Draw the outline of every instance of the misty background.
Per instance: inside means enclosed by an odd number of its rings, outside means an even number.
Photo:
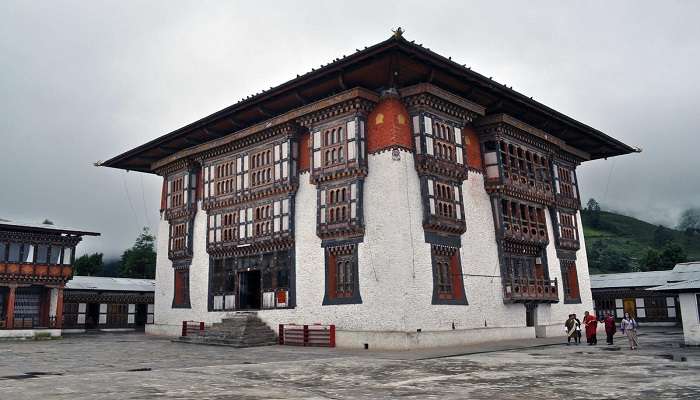
[[[102,237],[85,239],[77,254],[98,251],[113,259],[132,244],[144,225],[157,229],[161,177],[94,166],[94,162],[107,159],[237,102],[241,98],[284,82],[343,55],[387,39],[397,26],[406,30],[404,36],[469,67],[628,144],[641,147],[644,153],[585,163],[578,171],[583,201],[594,196],[603,207],[672,227],[685,207],[700,206],[700,160],[697,156],[700,94],[700,2],[452,2],[306,1],[302,2],[116,1],[4,1],[0,10],[0,218],[37,223],[47,218],[59,225],[101,232]]]

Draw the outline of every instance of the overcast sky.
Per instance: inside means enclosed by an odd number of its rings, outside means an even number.
[[[234,103],[245,96],[279,84],[342,55],[387,39],[396,26],[403,26],[406,37],[494,79],[644,151],[638,154],[586,163],[578,169],[583,198],[596,197],[605,207],[626,212],[653,222],[675,225],[678,214],[687,206],[700,206],[700,165],[698,131],[700,124],[700,2],[498,2],[382,1],[320,2],[88,1],[75,2],[3,0],[0,9],[0,218],[39,222],[47,217],[57,224],[102,232],[101,238],[87,238],[78,252],[101,251],[112,257],[131,245],[143,226],[157,227],[161,178],[156,176],[92,166],[93,162],[109,158]]]

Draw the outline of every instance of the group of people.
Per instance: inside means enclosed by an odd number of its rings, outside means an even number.
[[[612,346],[617,327],[615,319],[611,313],[607,313],[604,319],[600,321],[592,314],[586,311],[582,321],[577,318],[576,314],[570,314],[564,325],[567,335],[567,346],[573,340],[576,345],[580,344],[582,333],[582,324],[585,330],[588,345],[597,345],[597,333],[598,323],[603,323],[605,326],[605,330],[607,338],[607,344]],[[629,343],[630,349],[634,350],[638,348],[638,342],[637,333],[638,325],[635,319],[629,313],[625,312],[620,327],[622,334],[627,336]]]

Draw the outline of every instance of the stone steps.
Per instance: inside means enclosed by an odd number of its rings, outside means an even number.
[[[246,347],[268,346],[277,344],[277,337],[274,331],[266,325],[263,321],[259,319],[255,313],[245,312],[225,318],[220,322],[215,323],[205,331],[205,336],[192,336],[180,337],[177,341],[186,343],[215,345],[235,347],[239,348]]]

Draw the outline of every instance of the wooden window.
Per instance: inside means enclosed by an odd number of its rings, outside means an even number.
[[[460,165],[464,165],[463,141],[461,128],[457,127],[450,123],[438,119],[432,116],[423,115],[423,124],[426,154],[444,161],[455,163]],[[420,139],[416,137],[416,146],[418,150],[420,154]],[[414,119],[413,123],[416,130],[418,121]]]
[[[326,295],[324,299],[324,304],[348,304],[361,302],[359,295],[358,285],[357,246],[356,244],[327,247],[325,251],[326,263]]]
[[[254,208],[254,236],[263,236],[270,235],[272,232],[273,225],[272,227],[273,220],[272,205],[273,204],[269,203],[267,204],[261,205]]]
[[[188,230],[189,222],[183,222],[181,223],[175,223],[171,224],[170,229],[170,252],[179,252],[187,250],[189,243],[189,228]]]
[[[77,328],[78,326],[79,303],[64,303],[63,314],[63,325],[62,323],[63,328]]]
[[[580,294],[575,260],[560,260],[562,279],[562,284],[564,292],[564,300],[570,302],[580,302]]]
[[[578,242],[579,238],[578,239],[577,219],[575,214],[568,213],[560,211],[557,211],[558,223],[558,232],[561,239]]]
[[[549,160],[544,156],[534,151],[519,145],[504,141],[499,141],[498,148],[503,177],[506,181],[520,185],[526,185],[534,189],[542,188],[547,192],[551,192],[551,188],[549,166]],[[488,167],[493,161],[494,157],[490,156],[490,159],[485,161]],[[488,177],[492,178],[491,174],[486,173]]]
[[[173,308],[190,308],[189,280],[189,269],[175,269],[174,272],[174,289]]]
[[[341,121],[332,126],[328,126],[313,132],[312,138],[312,149],[311,164],[312,170],[319,170],[346,166],[350,163],[356,162],[364,158],[365,145],[364,128],[365,130],[364,121],[354,118],[350,120]]]
[[[273,151],[270,147],[266,149],[255,153],[251,157],[251,167],[250,176],[251,186],[254,187],[271,184],[274,180],[273,169],[273,157],[272,155]]]
[[[4,263],[7,259],[8,251],[8,243],[6,242],[0,242],[0,263]]]
[[[431,247],[431,255],[433,270],[433,281],[434,287],[433,304],[466,304],[459,253],[459,249],[454,247],[433,244]]]
[[[343,185],[323,188],[319,190],[319,224],[322,226],[338,224],[355,223],[359,221],[358,207],[360,195],[358,191],[362,189],[359,180],[351,183],[347,183]]]
[[[460,185],[451,183],[433,178],[426,178],[427,192],[427,202],[428,212],[432,215],[442,218],[451,220],[462,221],[463,217],[462,210],[462,197]]]
[[[527,240],[536,241],[544,241],[548,240],[546,224],[545,210],[540,206],[534,206],[507,199],[501,199],[501,211],[503,223],[503,234],[507,236],[517,236]]]
[[[578,194],[575,171],[571,169],[557,165],[554,166],[554,178],[556,193],[561,196],[572,199],[578,199]]]
[[[188,172],[186,173],[170,177],[169,176],[167,183],[167,196],[166,205],[168,209],[194,205],[196,200],[197,177],[197,173]]]

